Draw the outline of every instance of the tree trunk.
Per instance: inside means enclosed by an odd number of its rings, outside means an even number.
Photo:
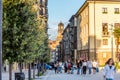
[[[22,73],[22,62],[20,62],[20,73]]]
[[[12,63],[10,63],[9,66],[9,80],[12,80]]]
[[[40,62],[38,57],[38,76],[39,78],[40,68]]]
[[[33,61],[33,79],[35,79],[35,65]]]
[[[31,64],[29,62],[28,67],[29,67],[28,74],[28,80],[31,80]]]

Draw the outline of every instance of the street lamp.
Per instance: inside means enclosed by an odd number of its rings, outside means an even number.
[[[0,80],[2,80],[2,0],[0,0]]]
[[[110,30],[111,32],[111,36],[110,34],[111,38],[111,52],[113,60],[114,60],[113,49],[113,33],[112,35],[113,31],[113,24],[108,24],[111,26]]]

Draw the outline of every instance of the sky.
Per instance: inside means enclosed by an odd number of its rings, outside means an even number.
[[[54,40],[56,39],[57,33],[58,24],[61,22],[64,23],[65,27],[64,25],[65,28],[66,26],[68,23],[68,22],[72,15],[76,14],[76,13],[82,5],[83,4],[85,0],[48,0],[48,12],[49,18],[48,19],[48,23],[49,31],[48,29],[49,39]]]

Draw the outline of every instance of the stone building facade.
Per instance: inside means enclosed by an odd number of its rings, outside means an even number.
[[[120,14],[120,0],[86,0],[84,4],[82,6],[78,11],[76,14],[77,20],[77,40],[79,45],[77,46],[78,54],[79,57],[85,57],[83,58],[94,60],[92,59],[97,59],[98,61],[101,65],[104,64],[107,59],[111,57],[116,61],[117,60],[116,57],[116,39],[112,33],[113,33],[113,30],[116,26],[120,27],[120,18],[119,20]]]

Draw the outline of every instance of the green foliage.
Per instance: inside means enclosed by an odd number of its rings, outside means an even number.
[[[120,69],[120,63],[118,62],[116,62],[115,65],[117,70]]]
[[[120,36],[120,28],[115,28],[113,33],[116,38],[119,38]]]
[[[36,12],[33,8],[33,6],[36,0],[3,0],[3,60],[8,59],[9,62],[21,62],[25,61],[27,62],[31,62],[36,58],[40,56],[45,50],[47,46],[47,44],[45,44],[47,37],[46,32],[45,34],[45,29],[42,24],[42,18],[37,19],[37,10]]]

